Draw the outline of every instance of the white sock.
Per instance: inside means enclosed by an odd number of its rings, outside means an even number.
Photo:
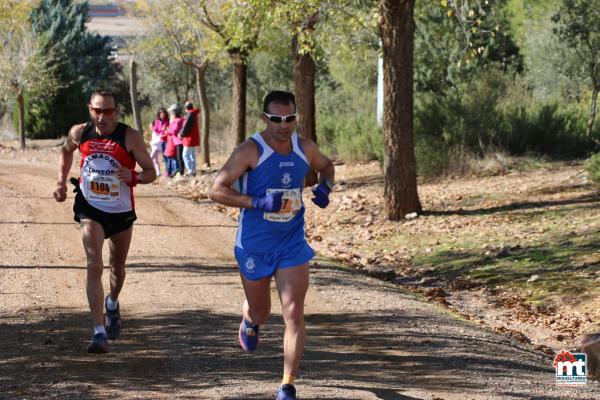
[[[110,296],[107,297],[106,306],[107,308],[112,311],[116,310],[119,304],[118,299],[115,301],[113,301]]]
[[[94,334],[102,333],[106,334],[106,331],[104,325],[98,325],[94,327]]]

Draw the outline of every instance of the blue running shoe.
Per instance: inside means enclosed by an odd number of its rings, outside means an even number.
[[[249,352],[253,352],[256,348],[258,344],[259,340],[259,325],[254,325],[247,321],[243,318],[239,328],[239,340],[240,344],[244,351]]]
[[[105,299],[105,307],[106,311],[105,324],[105,328],[109,339],[114,340],[119,337],[122,324],[119,310],[120,306],[118,304],[116,310],[109,310],[106,304],[108,299],[108,295]]]
[[[98,354],[104,354],[110,352],[109,347],[107,335],[104,333],[97,333],[93,335],[90,343],[87,348],[87,353]]]
[[[296,394],[296,390],[294,386],[290,384],[284,384],[278,389],[277,394],[276,400],[295,400],[297,399]]]

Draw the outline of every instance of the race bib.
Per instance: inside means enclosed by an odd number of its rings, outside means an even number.
[[[267,195],[279,192],[283,192],[282,201],[282,207],[279,212],[269,213],[264,213],[264,219],[273,222],[286,222],[291,221],[300,210],[302,206],[302,198],[300,189],[267,189]]]
[[[120,196],[120,182],[116,176],[112,175],[101,175],[93,173],[88,175],[87,186],[87,200],[91,200],[107,202],[111,202],[118,201]]]

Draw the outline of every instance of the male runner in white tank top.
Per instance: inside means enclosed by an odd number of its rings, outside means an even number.
[[[119,336],[121,325],[118,297],[123,285],[125,276],[125,264],[132,235],[133,223],[136,219],[133,188],[137,184],[147,184],[155,181],[156,173],[142,136],[139,132],[118,121],[118,103],[113,93],[106,91],[95,91],[91,97],[89,107],[91,122],[75,125],[71,128],[59,155],[57,187],[53,194],[57,202],[65,202],[67,195],[67,178],[73,162],[73,154],[78,148],[81,152],[80,179],[71,178],[77,193],[74,206],[75,220],[80,223],[83,243],[87,258],[87,277],[86,290],[95,332],[87,349],[89,353],[105,353],[109,351],[108,339],[114,340]],[[105,239],[110,239],[110,292],[105,298],[101,279],[103,271],[102,249]],[[135,171],[136,163],[143,169],[139,173]],[[106,308],[106,318],[103,318],[103,304]]]

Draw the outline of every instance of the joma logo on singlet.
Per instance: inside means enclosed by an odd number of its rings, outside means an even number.
[[[294,167],[294,163],[291,161],[286,161],[284,162],[280,162],[279,164],[279,168],[286,167]]]
[[[115,151],[116,143],[112,142],[96,142],[92,141],[89,143],[89,147],[90,151],[99,152],[111,152]]]

